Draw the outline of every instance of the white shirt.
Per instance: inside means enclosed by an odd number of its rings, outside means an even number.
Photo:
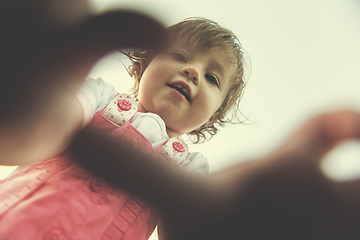
[[[91,120],[93,115],[97,112],[105,108],[114,97],[118,94],[114,87],[100,78],[96,79],[88,78],[77,95],[77,97],[82,106],[84,113],[84,125],[88,124]],[[165,144],[169,139],[169,138],[166,132],[166,125],[159,115],[152,113],[147,113],[137,112],[130,121],[130,124],[140,132],[151,143],[153,148],[156,148]],[[209,168],[208,161],[200,152],[195,152],[189,154],[181,164],[181,168],[189,172],[204,173],[209,173]]]

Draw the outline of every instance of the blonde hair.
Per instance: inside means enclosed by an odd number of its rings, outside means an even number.
[[[204,18],[188,18],[183,21],[166,28],[172,42],[176,42],[180,40],[187,40],[188,45],[196,42],[197,46],[204,50],[218,46],[222,47],[227,53],[231,53],[233,57],[233,61],[237,66],[234,78],[229,88],[224,100],[218,109],[211,117],[207,123],[187,134],[195,137],[194,143],[202,142],[209,139],[218,132],[218,126],[224,126],[225,123],[241,123],[239,116],[239,105],[245,85],[244,72],[244,54],[240,42],[233,32],[228,29],[222,27],[217,23],[211,20]],[[132,91],[133,96],[137,99],[137,94],[139,89],[139,85],[142,75],[149,64],[158,52],[153,50],[143,49],[132,49],[125,52],[121,51],[130,59],[131,65],[127,68],[131,77],[134,77],[135,82]]]

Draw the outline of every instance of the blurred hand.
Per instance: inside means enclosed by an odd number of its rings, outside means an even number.
[[[358,225],[360,221],[360,181],[334,182],[324,176],[320,169],[319,164],[325,154],[343,140],[360,139],[360,114],[352,111],[340,111],[317,117],[307,123],[288,139],[283,146],[266,158],[242,164],[210,176],[211,181],[218,182],[216,191],[224,197],[216,205],[210,206],[206,214],[200,212],[196,209],[187,209],[185,214],[182,210],[175,211],[172,215],[167,215],[163,222],[165,226],[162,239],[272,239],[281,240],[307,239],[326,240],[339,239],[343,240],[360,239],[360,229]],[[202,219],[196,215],[206,215],[206,219]]]
[[[44,151],[53,145],[50,140],[63,137],[61,134],[62,124],[70,121],[67,116],[72,115],[66,111],[74,104],[74,97],[95,62],[105,54],[112,50],[127,47],[144,47],[157,48],[163,45],[166,40],[164,28],[157,21],[142,15],[125,11],[117,11],[99,16],[92,16],[86,0],[75,1],[63,0],[10,1],[6,0],[0,3],[0,26],[1,32],[0,57],[1,61],[0,116],[0,164],[18,164],[25,158],[40,160],[35,156],[30,156],[35,148]]]
[[[161,239],[169,240],[186,239],[254,239],[301,240],[305,239],[328,240],[347,240],[358,239],[360,235],[358,224],[360,220],[360,181],[334,182],[323,175],[319,166],[324,155],[342,141],[360,138],[360,114],[352,111],[339,111],[316,117],[305,124],[272,154],[262,159],[239,164],[223,171],[205,176],[184,173],[161,163],[137,150],[126,149],[118,139],[105,133],[86,129],[73,142],[72,148],[79,161],[95,173],[107,180],[141,196],[158,208],[161,213],[162,219],[159,227]]]

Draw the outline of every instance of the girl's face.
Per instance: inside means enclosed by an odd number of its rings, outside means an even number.
[[[236,65],[231,62],[231,56],[220,47],[214,47],[204,51],[196,49],[196,46],[177,43],[155,56],[144,72],[140,81],[138,96],[139,111],[155,113],[162,117],[166,125],[169,137],[178,136],[190,132],[208,122],[210,118],[220,106],[224,99],[231,82],[235,75]]]

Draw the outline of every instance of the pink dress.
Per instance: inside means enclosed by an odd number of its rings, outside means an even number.
[[[152,233],[157,223],[157,215],[151,206],[141,199],[129,193],[108,184],[102,179],[93,175],[73,162],[70,154],[64,153],[56,157],[33,165],[27,169],[14,175],[0,182],[0,240],[31,240],[40,239],[53,240],[58,239],[103,240],[116,239],[129,240],[148,239]],[[176,156],[168,160],[175,166],[179,166],[182,160],[187,153],[186,145],[176,139],[170,141],[161,147],[154,149],[149,141],[128,122],[137,110],[129,108],[129,102],[119,100],[119,94],[105,109],[95,114],[89,126],[110,130],[119,137],[127,139],[128,144],[138,145],[149,154],[156,156],[163,161],[170,155]],[[124,118],[119,115],[124,113],[129,114]]]

